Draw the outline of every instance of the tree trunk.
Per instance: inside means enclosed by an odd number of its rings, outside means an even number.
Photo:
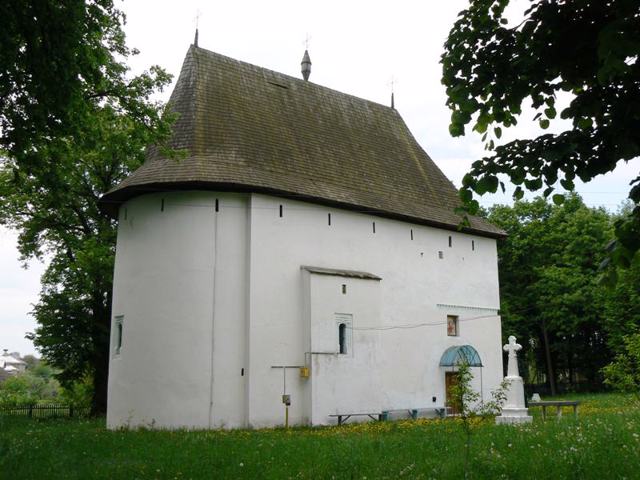
[[[569,382],[573,391],[574,387],[575,388],[576,381],[575,380],[575,370],[573,366],[573,348],[570,348],[567,354],[567,359],[569,374]]]
[[[103,290],[94,296],[94,334],[93,339],[94,343],[93,362],[93,395],[91,409],[91,415],[96,416],[106,415],[107,407],[108,378],[110,337],[111,315],[111,300],[112,296],[110,282],[106,287],[108,293],[104,295]]]
[[[545,351],[545,355],[547,367],[547,374],[551,392],[551,395],[554,396],[557,394],[557,391],[554,373],[552,358],[549,345],[548,334],[546,326],[546,323],[543,318],[542,322],[542,326],[543,340]]]
[[[93,386],[94,387],[91,409],[91,416],[101,416],[106,414],[107,408],[107,397],[108,375],[108,355],[105,356],[106,361],[97,361],[94,367]]]

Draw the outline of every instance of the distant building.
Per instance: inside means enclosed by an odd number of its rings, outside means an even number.
[[[19,353],[15,352],[9,353],[8,349],[4,349],[2,354],[0,357],[0,368],[9,373],[10,374],[15,374],[20,373],[25,371],[27,364],[20,357]]]
[[[465,228],[455,210],[461,204],[455,187],[418,144],[396,109],[226,57],[195,46],[189,49],[169,105],[177,114],[171,146],[186,151],[185,158],[167,158],[159,148],[149,147],[147,162],[101,200],[101,206],[119,220],[115,263],[107,422],[110,428],[150,424],[164,428],[262,427],[283,424],[286,412],[292,424],[327,424],[337,421],[331,415],[400,409],[443,408],[455,382],[455,364],[462,355],[474,366],[474,387],[485,396],[503,380],[496,240],[506,234],[482,218],[471,217]],[[308,79],[310,60],[305,55],[302,71]]]

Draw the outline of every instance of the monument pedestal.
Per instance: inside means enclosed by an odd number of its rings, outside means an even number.
[[[505,378],[509,383],[506,400],[500,416],[496,417],[496,424],[519,424],[532,422],[532,416],[528,416],[528,410],[525,405],[523,380],[518,373],[516,356],[516,352],[522,347],[515,343],[515,337],[509,336],[509,344],[505,345],[504,349],[509,352],[508,374]]]

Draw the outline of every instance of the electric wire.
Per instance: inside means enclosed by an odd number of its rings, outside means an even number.
[[[439,321],[437,322],[426,322],[413,324],[395,325],[386,325],[366,327],[352,327],[346,326],[352,330],[365,331],[383,331],[399,329],[411,329],[432,326],[446,325],[448,321]],[[499,316],[497,313],[493,315],[485,315],[472,317],[462,318],[458,318],[458,322],[464,322],[473,320],[477,320],[487,318],[495,318]]]

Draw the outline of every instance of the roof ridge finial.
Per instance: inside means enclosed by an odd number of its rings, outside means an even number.
[[[391,88],[391,108],[394,109],[395,109],[394,95],[394,89],[395,85],[397,82],[394,76],[392,74],[389,84]]]
[[[196,26],[195,30],[194,47],[198,47],[199,27],[199,20],[201,13],[202,12],[198,9],[196,12],[195,23],[196,23],[195,28]]]
[[[310,37],[307,32],[304,43],[305,47],[305,51],[301,63],[301,70],[304,80],[307,82],[311,72],[311,67],[312,63],[308,52]]]
[[[309,55],[308,50],[305,49],[305,50],[302,61],[301,62],[301,70],[303,77],[305,81],[308,81],[311,71],[311,67],[312,63]]]

